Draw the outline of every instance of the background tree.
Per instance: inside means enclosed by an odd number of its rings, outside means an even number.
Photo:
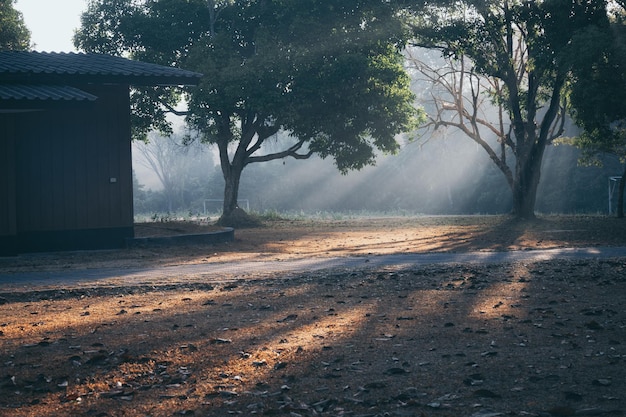
[[[16,0],[0,0],[0,51],[7,50],[28,50],[30,47],[30,32],[24,22],[22,14],[12,6]]]
[[[504,102],[495,98],[504,96],[502,83],[496,78],[478,75],[471,60],[464,56],[455,58],[449,57],[433,56],[433,51],[426,51],[422,48],[410,48],[407,52],[409,67],[413,72],[413,78],[423,85],[425,93],[420,98],[420,102],[424,105],[427,112],[427,121],[421,128],[422,132],[420,136],[426,140],[430,140],[439,136],[440,131],[444,132],[444,137],[459,132],[479,145],[486,153],[490,160],[503,175],[510,189],[513,190],[515,186],[515,174],[510,164],[510,160],[514,155],[510,143],[502,139],[510,135],[510,126]],[[554,123],[554,131],[550,132],[550,140],[559,136],[561,123]],[[562,113],[556,116],[562,120]]]
[[[417,114],[401,54],[407,34],[397,12],[390,3],[373,0],[317,0],[247,1],[164,0],[152,1],[92,0],[82,19],[82,27],[75,39],[81,49],[123,54],[163,64],[182,66],[205,74],[200,86],[188,92],[188,120],[200,133],[201,142],[217,145],[225,184],[222,224],[233,224],[242,171],[250,164],[285,158],[305,159],[314,154],[333,158],[338,169],[343,172],[375,163],[376,150],[393,153],[399,148],[394,136],[411,128]],[[276,138],[279,131],[288,132],[280,150],[263,154],[263,143]],[[156,116],[160,121],[165,112],[172,109],[174,95],[170,95]],[[146,103],[165,98],[142,92],[140,98]]]
[[[167,136],[151,133],[147,142],[137,141],[133,147],[133,151],[136,155],[135,160],[155,175],[161,185],[167,213],[173,213],[180,210],[193,211],[194,207],[197,212],[201,205],[196,201],[206,198],[209,192],[208,177],[213,167],[213,160],[209,152],[199,144],[184,145],[184,138],[179,135]],[[203,189],[198,189],[201,183]],[[162,208],[156,211],[163,211]]]
[[[581,163],[596,166],[601,160],[597,157],[602,154],[611,154],[620,158],[623,164],[623,171],[618,190],[617,217],[624,218],[624,192],[626,181],[626,29],[625,22],[626,2],[619,2],[621,7],[614,9],[612,22],[602,26],[594,26],[576,36],[573,41],[576,46],[576,52],[569,55],[573,70],[573,77],[570,87],[571,112],[578,125],[583,129],[583,133],[569,142],[582,149]]]
[[[444,56],[456,60],[457,84],[454,91],[455,99],[450,107],[440,110],[457,112],[456,125],[467,133],[484,148],[510,183],[513,197],[512,215],[532,219],[541,172],[541,166],[546,146],[560,134],[564,103],[563,91],[571,68],[564,58],[572,48],[572,39],[579,33],[595,25],[603,25],[607,19],[605,2],[600,0],[580,1],[557,0],[535,1],[471,1],[443,1],[420,7],[414,22],[415,45],[429,49],[441,51]],[[500,150],[485,146],[476,133],[482,129],[492,129],[480,121],[477,105],[482,94],[489,94],[496,106],[504,110],[504,115],[495,132]],[[508,152],[515,157],[513,162],[504,159]],[[441,121],[452,120],[440,117]]]

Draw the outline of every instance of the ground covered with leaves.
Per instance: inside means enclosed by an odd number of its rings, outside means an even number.
[[[239,278],[235,276],[212,282],[77,286],[64,288],[7,286],[0,294],[0,416],[216,416],[233,415],[322,416],[620,416],[626,413],[626,259],[562,260],[495,265],[440,265],[372,270],[333,270],[311,273]],[[468,218],[388,219],[277,222],[271,227],[238,232],[236,242],[215,247],[190,247],[179,254],[178,263],[204,263],[243,259],[351,255],[415,251],[531,249],[544,247],[626,245],[626,227],[620,220],[597,217],[557,217],[521,224],[502,217]],[[180,248],[163,247],[137,250],[35,255],[0,260],[0,274],[26,270],[75,269],[114,264],[114,253],[121,265],[133,264],[131,254],[144,256],[136,261],[172,265]]]

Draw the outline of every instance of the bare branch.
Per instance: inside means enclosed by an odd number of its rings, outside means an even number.
[[[454,60],[444,60],[440,66],[416,58],[409,53],[412,68],[418,72],[420,81],[427,83],[430,87],[428,103],[434,110],[429,113],[427,123],[421,127],[426,131],[434,131],[442,127],[456,128],[480,146],[494,163],[502,172],[510,185],[514,182],[511,168],[507,165],[507,148],[514,149],[513,142],[510,137],[511,127],[506,123],[503,106],[498,101],[492,102],[490,98],[502,93],[499,83],[494,79],[485,78],[479,75],[474,71],[472,63],[464,57]],[[487,138],[496,138],[496,149]]]

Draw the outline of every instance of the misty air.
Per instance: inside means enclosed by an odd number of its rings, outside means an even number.
[[[30,0],[1,0],[0,13],[0,417],[60,416],[137,417],[205,416],[370,417],[624,416],[626,412],[626,221],[623,214],[626,171],[626,0],[395,1],[357,0],[66,0],[62,5]]]

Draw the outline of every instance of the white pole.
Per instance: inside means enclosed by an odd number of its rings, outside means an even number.
[[[611,177],[609,177],[608,182],[608,214],[611,215],[612,211],[612,191],[611,189],[612,181]]]

